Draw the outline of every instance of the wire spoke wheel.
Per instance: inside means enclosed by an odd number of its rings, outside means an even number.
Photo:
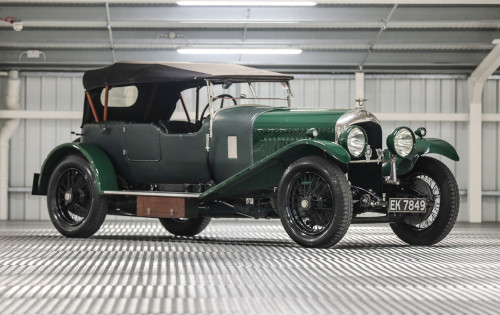
[[[440,204],[441,194],[440,189],[436,181],[427,175],[421,174],[414,177],[420,180],[426,184],[427,188],[424,192],[433,204],[432,208],[428,207],[428,208],[422,222],[415,224],[411,224],[418,229],[423,230],[431,226],[435,221],[438,215],[440,208]]]
[[[174,218],[176,219],[160,218],[159,220],[163,227],[169,232],[175,235],[184,236],[194,236],[200,233],[207,227],[211,220],[211,217],[201,217],[197,218]]]
[[[94,234],[100,227],[104,221],[107,212],[108,202],[106,196],[100,195],[97,186],[97,182],[92,169],[89,163],[85,158],[75,155],[70,155],[61,160],[52,173],[48,186],[47,197],[47,203],[51,220],[58,231],[65,236],[70,237],[86,238]]]
[[[288,207],[292,217],[297,225],[305,234],[312,235],[316,235],[322,233],[331,224],[334,215],[333,200],[333,195],[327,182],[318,174],[310,172],[306,172],[296,178],[291,188],[289,196]]]
[[[456,180],[450,170],[441,161],[428,157],[420,157],[413,169],[407,176],[411,180],[413,180],[416,190],[427,196],[429,203],[427,210],[425,214],[408,214],[402,221],[394,223],[390,225],[395,234],[402,240],[411,245],[432,245],[437,243],[446,237],[453,227],[457,218],[459,209],[460,201]]]
[[[75,168],[69,168],[61,173],[57,186],[56,207],[56,214],[62,218],[68,225],[78,225],[82,223],[88,215],[89,213],[92,202],[91,186],[86,176],[79,170]]]
[[[352,217],[352,198],[349,184],[342,170],[332,161],[320,156],[306,156],[292,163],[285,171],[279,184],[278,199],[278,213],[284,228],[291,238],[300,245],[307,247],[328,248],[340,241],[347,231]]]

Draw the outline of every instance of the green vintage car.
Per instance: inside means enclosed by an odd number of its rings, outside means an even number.
[[[431,245],[441,241],[451,230],[456,220],[459,208],[459,193],[454,176],[442,162],[423,154],[434,153],[458,161],[457,151],[443,139],[425,138],[426,128],[398,127],[387,136],[385,150],[380,122],[364,106],[364,100],[359,100],[355,109],[294,109],[291,105],[292,92],[289,83],[293,76],[236,65],[221,64],[120,62],[104,68],[87,71],[82,79],[86,90],[81,136],[73,142],[59,145],[47,156],[40,173],[34,176],[33,195],[46,195],[50,217],[55,227],[66,237],[90,237],[100,228],[107,214],[158,218],[167,231],[176,235],[193,236],[204,230],[212,218],[280,218],[285,230],[296,243],[308,247],[329,247],[340,241],[352,223],[388,223],[399,238],[408,244]]]

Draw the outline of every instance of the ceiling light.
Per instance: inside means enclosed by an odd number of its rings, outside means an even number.
[[[198,20],[194,21],[184,20],[185,21],[180,21],[177,23],[192,24],[297,24],[301,22],[295,21],[274,21],[258,20],[260,21],[252,20],[240,20],[236,21],[232,20],[217,20],[209,21],[211,20],[202,21]]]
[[[239,48],[235,49],[227,48],[228,49],[222,48],[185,48],[181,49],[177,49],[178,54],[205,54],[212,55],[216,54],[225,55],[235,55],[233,54],[241,55],[245,54],[266,55],[277,55],[281,54],[290,55],[294,55],[302,53],[302,49],[266,49],[244,48]]]
[[[316,4],[315,2],[303,1],[178,1],[177,4],[183,6],[315,6]]]

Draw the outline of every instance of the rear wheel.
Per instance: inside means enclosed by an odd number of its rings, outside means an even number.
[[[202,218],[186,219],[174,219],[160,218],[159,220],[165,229],[172,234],[182,236],[192,236],[196,235],[200,233],[207,227],[211,220],[211,217],[200,217]]]
[[[282,224],[289,235],[294,241],[303,246],[325,248],[330,247],[340,241],[347,231],[352,217],[352,200],[350,188],[345,175],[337,165],[322,157],[310,156],[299,159],[288,167],[281,180],[279,187],[278,200],[279,212]]]
[[[56,167],[50,179],[47,194],[47,201],[50,219],[58,231],[64,236],[76,238],[85,238],[94,234],[100,227],[104,221],[106,215],[107,205],[107,201],[105,196],[99,195],[95,182],[95,177],[87,160],[79,156],[72,155],[66,158]]]
[[[405,177],[415,184],[415,189],[424,194],[433,202],[433,206],[423,215],[407,215],[402,222],[395,223],[391,224],[391,228],[398,237],[405,242],[411,245],[432,245],[437,243],[446,237],[453,227],[457,219],[459,208],[459,190],[455,179],[448,167],[438,160],[428,157],[421,157],[411,172]]]

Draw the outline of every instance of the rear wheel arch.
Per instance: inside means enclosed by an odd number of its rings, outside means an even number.
[[[57,147],[50,152],[44,162],[40,174],[38,184],[38,191],[40,195],[46,195],[47,193],[49,182],[53,172],[62,161],[67,157],[73,155],[82,157],[89,163],[95,177],[97,189],[100,195],[107,190],[118,190],[115,170],[110,160],[104,152],[98,147],[92,144],[72,143],[65,143]]]

